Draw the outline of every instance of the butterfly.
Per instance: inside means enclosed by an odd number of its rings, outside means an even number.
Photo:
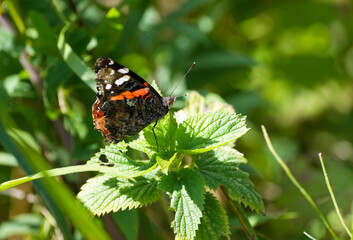
[[[161,97],[159,93],[147,82],[134,72],[109,58],[102,57],[96,60],[94,68],[96,74],[97,98],[92,107],[93,122],[97,130],[101,132],[107,142],[114,143],[121,141],[124,136],[134,135],[152,123],[155,123],[152,130],[155,137],[158,151],[158,144],[154,128],[159,120],[163,118],[169,111],[177,96]]]

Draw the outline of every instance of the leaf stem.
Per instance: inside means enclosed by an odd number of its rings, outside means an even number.
[[[16,179],[4,182],[0,184],[0,192],[15,186],[31,181],[45,177],[49,177],[58,176],[79,172],[96,171],[108,173],[108,172],[116,174],[121,177],[125,177],[126,176],[122,176],[120,172],[119,172],[115,169],[111,167],[102,166],[88,165],[79,165],[77,166],[72,166],[53,169],[44,171],[31,175]]]
[[[311,197],[296,179],[286,164],[279,156],[275,150],[267,133],[266,129],[263,125],[261,126],[263,133],[264,137],[267,145],[272,154],[283,169],[287,175],[288,177],[306,199],[312,206],[332,236],[333,238],[338,240],[338,238],[325,218]]]
[[[232,210],[242,226],[243,229],[248,238],[249,239],[253,240],[257,239],[256,235],[253,236],[251,233],[251,232],[248,227],[248,226],[251,227],[251,226],[248,222],[248,224],[243,220],[247,218],[245,218],[241,217],[241,214],[233,203],[232,201],[226,193],[223,187],[220,188],[222,193],[227,200]]]
[[[338,217],[342,225],[346,231],[350,238],[352,235],[349,230],[347,226],[344,221],[339,208],[335,197],[331,186],[330,183],[326,170],[322,156],[322,153],[319,153],[319,157],[322,168],[324,175],[327,187],[331,197],[333,203]]]

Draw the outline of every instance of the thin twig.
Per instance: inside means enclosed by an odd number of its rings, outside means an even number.
[[[334,239],[338,239],[338,238],[325,218],[311,197],[296,179],[286,164],[279,156],[275,150],[267,133],[266,129],[262,124],[262,129],[265,140],[269,149],[277,161],[283,169],[287,175],[288,177],[306,199],[312,206]]]
[[[39,73],[36,69],[30,62],[28,53],[24,50],[21,53],[20,58],[19,60],[22,66],[27,72],[29,76],[29,79],[35,88],[41,99],[43,98],[43,83],[42,78],[41,78]]]
[[[243,221],[237,209],[233,204],[229,197],[228,196],[225,192],[222,186],[220,189],[224,196],[227,200],[233,212],[239,221],[242,226],[243,229],[248,238],[249,239],[254,240],[254,238],[248,229],[246,225]]]
[[[342,225],[346,231],[349,236],[352,237],[352,235],[349,230],[345,223],[343,218],[342,216],[339,208],[335,197],[331,186],[330,183],[326,170],[322,156],[322,153],[319,153],[319,157],[324,175],[326,183],[328,189],[333,203],[338,217]]]

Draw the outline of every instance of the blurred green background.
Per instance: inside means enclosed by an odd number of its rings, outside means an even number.
[[[209,101],[223,99],[234,106],[237,112],[247,116],[250,131],[237,142],[237,149],[245,155],[249,162],[244,168],[250,173],[256,189],[263,197],[266,209],[266,218],[251,213],[250,219],[262,239],[307,239],[303,231],[318,239],[331,239],[314,211],[286,177],[267,149],[259,126],[265,125],[276,149],[317,203],[336,233],[344,239],[348,238],[337,218],[325,184],[318,156],[321,151],[339,205],[348,225],[352,222],[353,175],[353,4],[347,0],[285,0],[280,1],[212,0],[135,0],[131,1],[109,0],[12,0],[0,2],[0,182],[26,175],[40,170],[85,163],[104,143],[101,134],[92,127],[91,106],[95,100],[94,77],[91,69],[98,56],[110,57],[131,69],[149,81],[155,79],[164,94],[168,95],[193,62],[198,62],[175,94],[182,94],[190,90],[197,90]],[[157,204],[140,210],[111,214],[93,223],[92,228],[80,223],[90,219],[81,208],[74,206],[74,196],[90,174],[83,173],[63,177],[58,181],[46,181],[25,185],[0,195],[0,239],[16,233],[38,239],[49,239],[62,236],[68,239],[78,239],[102,231],[108,231],[112,238],[141,239],[168,239],[173,237],[168,215],[163,204]],[[232,239],[246,239],[235,217],[230,214]],[[174,111],[184,106],[181,98],[174,106]]]

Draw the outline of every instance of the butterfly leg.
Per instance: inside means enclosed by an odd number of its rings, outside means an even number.
[[[169,111],[170,120],[173,125],[176,126],[178,125],[173,121],[171,111]]]
[[[158,153],[158,143],[156,135],[154,129],[156,126],[158,122],[157,120],[152,128],[152,131],[154,135],[156,141],[157,151]]]

